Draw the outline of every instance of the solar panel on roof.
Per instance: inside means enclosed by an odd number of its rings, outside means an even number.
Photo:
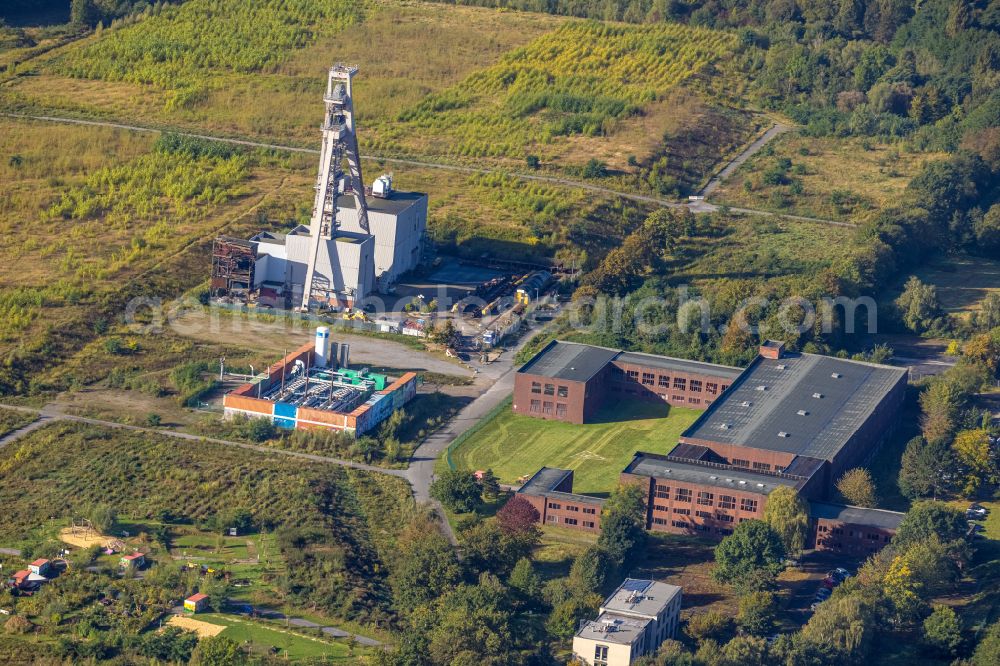
[[[635,592],[643,592],[652,585],[652,581],[648,580],[642,580],[630,579],[623,582],[622,588],[624,591]]]

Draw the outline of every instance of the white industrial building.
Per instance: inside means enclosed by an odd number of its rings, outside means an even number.
[[[335,236],[320,243],[316,258],[313,288],[315,293],[326,293],[328,305],[349,307],[372,291],[375,285],[369,283],[374,273],[375,239],[367,235],[338,229]],[[293,302],[299,302],[302,298],[311,244],[310,228],[300,225],[286,234],[263,232],[249,239],[256,249],[254,284],[260,303],[284,308],[288,298]]]
[[[655,653],[663,641],[675,636],[679,621],[683,588],[650,580],[627,579],[602,604],[597,620],[583,622],[573,641],[573,652],[576,659],[591,666],[627,666],[643,655]]]
[[[416,268],[420,260],[427,223],[428,197],[425,193],[396,191],[391,188],[391,179],[387,176],[381,176],[372,187],[373,196],[366,199],[369,228],[375,239],[375,272],[378,290],[383,291],[397,282],[403,274]],[[364,233],[359,223],[353,197],[340,196],[338,200],[338,219],[340,230],[358,233]]]

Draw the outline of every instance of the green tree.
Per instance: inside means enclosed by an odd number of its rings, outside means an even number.
[[[480,480],[480,484],[482,488],[482,496],[484,500],[492,502],[497,499],[501,490],[499,480],[492,470],[488,468],[483,474]]]
[[[943,605],[935,605],[933,611],[923,622],[923,642],[937,653],[950,656],[954,656],[962,641],[961,630],[961,622],[953,609]]]
[[[794,556],[801,552],[804,547],[808,533],[808,505],[794,488],[787,486],[778,486],[769,494],[764,508],[763,519],[780,537],[787,553]]]
[[[191,665],[196,666],[241,666],[248,663],[246,656],[241,650],[239,645],[232,640],[220,635],[201,639],[191,655]]]
[[[604,588],[610,577],[615,576],[616,564],[611,556],[602,548],[598,546],[591,546],[577,556],[571,567],[568,582],[571,589],[575,595],[582,595],[599,592]]]
[[[115,525],[117,518],[117,510],[106,504],[97,504],[91,508],[89,515],[89,519],[94,529],[103,534],[109,534]]]
[[[473,474],[467,470],[446,470],[431,484],[430,491],[431,496],[439,501],[448,509],[456,513],[465,513],[474,511],[481,505],[481,489]]]
[[[718,611],[709,611],[701,613],[695,613],[690,616],[684,630],[687,635],[700,644],[708,640],[721,641],[725,640],[732,632],[732,619]]]
[[[542,587],[542,581],[529,557],[522,557],[517,563],[513,569],[508,579],[508,584],[511,589],[516,591],[526,600],[534,605],[541,599]]]
[[[715,549],[715,559],[716,565],[712,575],[717,581],[731,585],[740,594],[767,589],[784,567],[785,550],[780,537],[767,523],[759,520],[747,520],[737,525],[732,534],[724,538]]]
[[[776,615],[776,607],[774,595],[770,592],[758,591],[743,595],[739,600],[736,622],[743,631],[751,635],[762,636],[769,634],[773,628]]]
[[[817,646],[827,646],[835,650],[852,663],[865,663],[871,652],[876,633],[880,625],[877,607],[864,594],[857,593],[844,595],[835,595],[819,606],[801,632],[801,638],[808,643]]]
[[[646,513],[645,498],[640,487],[634,484],[621,484],[610,496],[604,506],[601,519],[601,533],[598,539],[598,545],[608,553],[616,564],[620,566],[631,560],[644,546],[646,542],[645,517]]]
[[[946,491],[949,486],[947,479],[954,466],[954,455],[946,440],[940,439],[930,442],[919,436],[908,441],[902,458],[898,481],[899,488],[903,495],[912,499],[932,495],[936,496]]]
[[[476,570],[484,572],[509,573],[520,559],[529,555],[538,542],[539,534],[537,530],[531,531],[513,532],[505,530],[494,520],[482,520],[474,523],[461,531],[459,537],[464,550],[466,563]]]
[[[990,626],[977,646],[971,659],[972,666],[994,666],[1000,662],[1000,621],[996,621]]]
[[[950,556],[960,565],[967,561],[969,554],[965,534],[968,526],[963,510],[936,501],[922,501],[914,504],[906,514],[900,524],[891,544],[896,552],[905,552],[908,548],[936,538],[948,551]]]
[[[877,503],[874,483],[868,470],[863,468],[855,468],[844,473],[836,484],[837,489],[850,504],[863,507],[875,507]]]
[[[916,276],[911,276],[905,285],[903,293],[896,299],[896,304],[903,322],[910,330],[920,333],[925,331],[932,326],[934,321],[940,314],[940,307],[935,286],[922,283]]]
[[[459,582],[462,576],[461,568],[451,545],[441,532],[436,522],[427,514],[418,514],[397,538],[396,557],[392,565],[389,579],[397,609],[412,609],[439,597]]]

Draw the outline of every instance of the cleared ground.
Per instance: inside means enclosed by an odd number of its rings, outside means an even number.
[[[944,310],[957,314],[966,314],[979,310],[981,303],[989,293],[1000,291],[1000,261],[995,261],[980,257],[969,257],[959,256],[932,263],[923,267],[916,274],[923,281],[936,286],[939,302]]]
[[[909,154],[894,145],[874,143],[870,140],[805,137],[793,131],[775,141],[747,162],[720,187],[712,202],[829,219],[852,221],[880,207],[897,201],[911,178],[928,161],[941,158],[942,154],[930,153]]]
[[[189,631],[193,631],[201,638],[216,636],[226,630],[226,626],[219,624],[215,624],[180,615],[173,615],[168,619],[167,624],[173,626]]]
[[[621,470],[630,462],[636,450],[665,454],[674,447],[681,432],[697,418],[701,411],[638,402],[615,405],[599,415],[597,423],[577,425],[539,419],[514,414],[511,410],[503,410],[451,453],[451,458],[456,467],[475,470],[491,468],[503,483],[515,483],[519,477],[533,474],[543,465],[574,470],[574,491],[595,494],[608,493],[616,487]]]

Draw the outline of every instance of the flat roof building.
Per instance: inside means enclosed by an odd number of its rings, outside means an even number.
[[[682,596],[682,588],[657,581],[628,578],[602,603],[597,620],[583,622],[573,641],[573,652],[575,657],[584,663],[592,665],[626,666],[639,657],[654,653],[663,641],[675,637],[679,619]]]
[[[546,419],[559,420],[578,424],[590,421],[603,407],[618,400],[641,399],[702,410],[711,403],[740,375],[740,369],[716,364],[612,349],[556,340],[551,342],[516,373],[512,410],[516,413]]]

